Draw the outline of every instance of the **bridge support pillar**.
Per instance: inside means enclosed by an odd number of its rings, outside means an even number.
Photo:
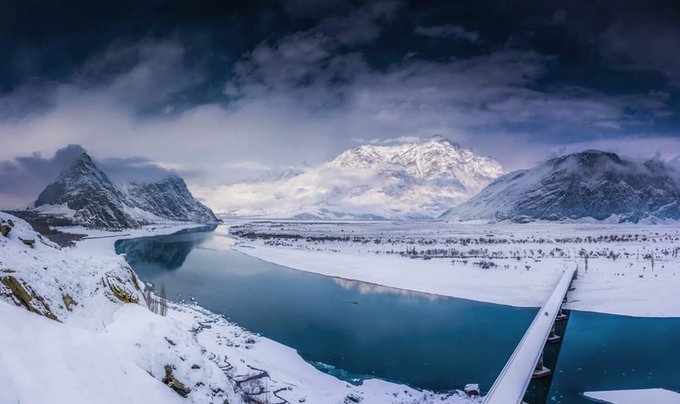
[[[562,311],[562,308],[560,308],[558,315],[556,317],[556,321],[563,321],[567,319],[567,315]]]
[[[548,368],[544,366],[543,359],[543,355],[542,353],[532,375],[532,379],[535,379],[547,377],[551,375],[552,371]]]
[[[561,341],[561,336],[560,336],[556,334],[554,323],[553,326],[547,339],[547,342],[553,344],[557,343]]]

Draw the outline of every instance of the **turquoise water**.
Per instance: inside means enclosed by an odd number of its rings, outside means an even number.
[[[246,328],[296,349],[303,358],[323,370],[349,381],[355,381],[370,376],[440,391],[463,387],[467,383],[479,383],[483,390],[488,390],[509,357],[536,313],[536,309],[523,309],[417,293],[307,273],[265,262],[231,250],[226,245],[223,229],[183,232],[179,234],[120,241],[116,245],[117,253],[126,252],[131,265],[143,280],[158,286],[164,283],[170,299],[179,300],[194,297],[200,305],[224,315]]]
[[[584,312],[572,312],[568,324],[567,329],[557,362],[557,371],[553,378],[548,402],[570,404],[593,403],[580,394],[585,391],[617,390],[651,388],[663,388],[674,391],[680,391],[680,318],[640,318]]]

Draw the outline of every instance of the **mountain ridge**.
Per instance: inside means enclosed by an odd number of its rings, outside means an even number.
[[[422,218],[434,218],[450,206],[470,197],[504,172],[500,164],[492,158],[477,155],[471,150],[442,137],[432,137],[421,141],[391,145],[361,145],[344,151],[328,162],[301,170],[295,175],[276,181],[236,184],[222,188],[221,193],[231,195],[225,202],[221,213],[229,216],[270,217],[311,219],[355,219],[366,220]]]
[[[614,153],[595,150],[587,150],[550,159],[529,169],[515,171],[497,179],[471,199],[444,212],[439,218],[457,220],[507,220],[518,221],[549,220],[556,221],[589,218],[600,221],[614,218],[621,222],[636,222],[647,219],[652,220],[680,219],[680,175],[673,167],[658,160],[648,160],[641,162],[624,159]]]
[[[83,153],[73,164],[67,167],[52,181],[44,189],[30,208],[40,212],[70,216],[77,223],[87,227],[112,229],[125,228],[135,228],[143,225],[171,221],[190,221],[204,223],[219,221],[211,210],[193,197],[182,178],[173,174],[156,181],[134,182],[123,184],[114,184],[104,172],[98,168],[88,153]]]

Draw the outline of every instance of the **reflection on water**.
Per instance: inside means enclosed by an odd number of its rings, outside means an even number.
[[[217,225],[212,225],[197,228],[185,229],[171,235],[147,237],[142,239],[132,239],[120,240],[115,243],[116,253],[126,253],[129,262],[153,262],[167,270],[174,270],[182,266],[187,256],[191,250],[201,244],[206,242],[210,237],[211,232],[217,228]],[[142,243],[138,240],[144,240]]]
[[[439,300],[446,299],[446,297],[439,295],[411,291],[403,289],[393,288],[375,284],[341,278],[331,278],[334,282],[345,289],[351,290],[355,290],[362,294],[397,294],[405,296],[424,298],[433,302]]]
[[[223,314],[248,329],[295,348],[301,356],[323,370],[350,381],[370,376],[406,383],[418,387],[439,390],[460,388],[467,383],[480,383],[483,390],[489,388],[535,314],[536,309],[522,309],[435,296],[323,276],[294,270],[256,259],[224,247],[227,241],[221,228],[216,232],[184,232],[180,234],[123,241],[116,244],[117,251],[127,253],[130,264],[145,282],[164,284],[171,299],[196,298],[198,303],[215,312]]]

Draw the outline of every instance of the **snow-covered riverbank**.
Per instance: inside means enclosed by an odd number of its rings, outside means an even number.
[[[196,306],[171,303],[166,318],[147,310],[143,294],[144,287],[122,257],[115,255],[114,242],[121,238],[168,234],[195,225],[164,225],[117,233],[73,228],[68,230],[88,235],[76,247],[61,249],[34,233],[27,223],[0,212],[0,219],[12,219],[15,225],[7,237],[0,236],[0,298],[0,329],[7,330],[0,334],[0,402],[53,403],[129,402],[148,403],[196,402],[239,403],[247,396],[265,402],[343,403],[358,400],[367,403],[470,403],[479,401],[456,394],[434,394],[379,380],[369,380],[357,387],[322,372],[303,360],[293,349],[251,333],[215,314]],[[37,240],[33,248],[20,240]]]
[[[461,266],[452,266],[448,260],[423,260],[409,259],[397,256],[307,250],[268,246],[248,243],[236,245],[235,249],[251,256],[288,267],[319,274],[414,291],[500,304],[528,307],[540,307],[554,287],[561,274],[563,266],[536,274],[519,271],[487,270],[473,272]]]
[[[679,228],[671,226],[604,225],[592,224],[463,225],[430,222],[416,223],[335,223],[264,222],[238,226],[232,229],[238,238],[236,249],[246,254],[281,265],[305,271],[422,292],[516,306],[541,306],[565,267],[579,265],[579,277],[575,284],[576,290],[570,293],[567,308],[613,314],[649,317],[680,317],[680,305],[671,304],[680,288]]]

